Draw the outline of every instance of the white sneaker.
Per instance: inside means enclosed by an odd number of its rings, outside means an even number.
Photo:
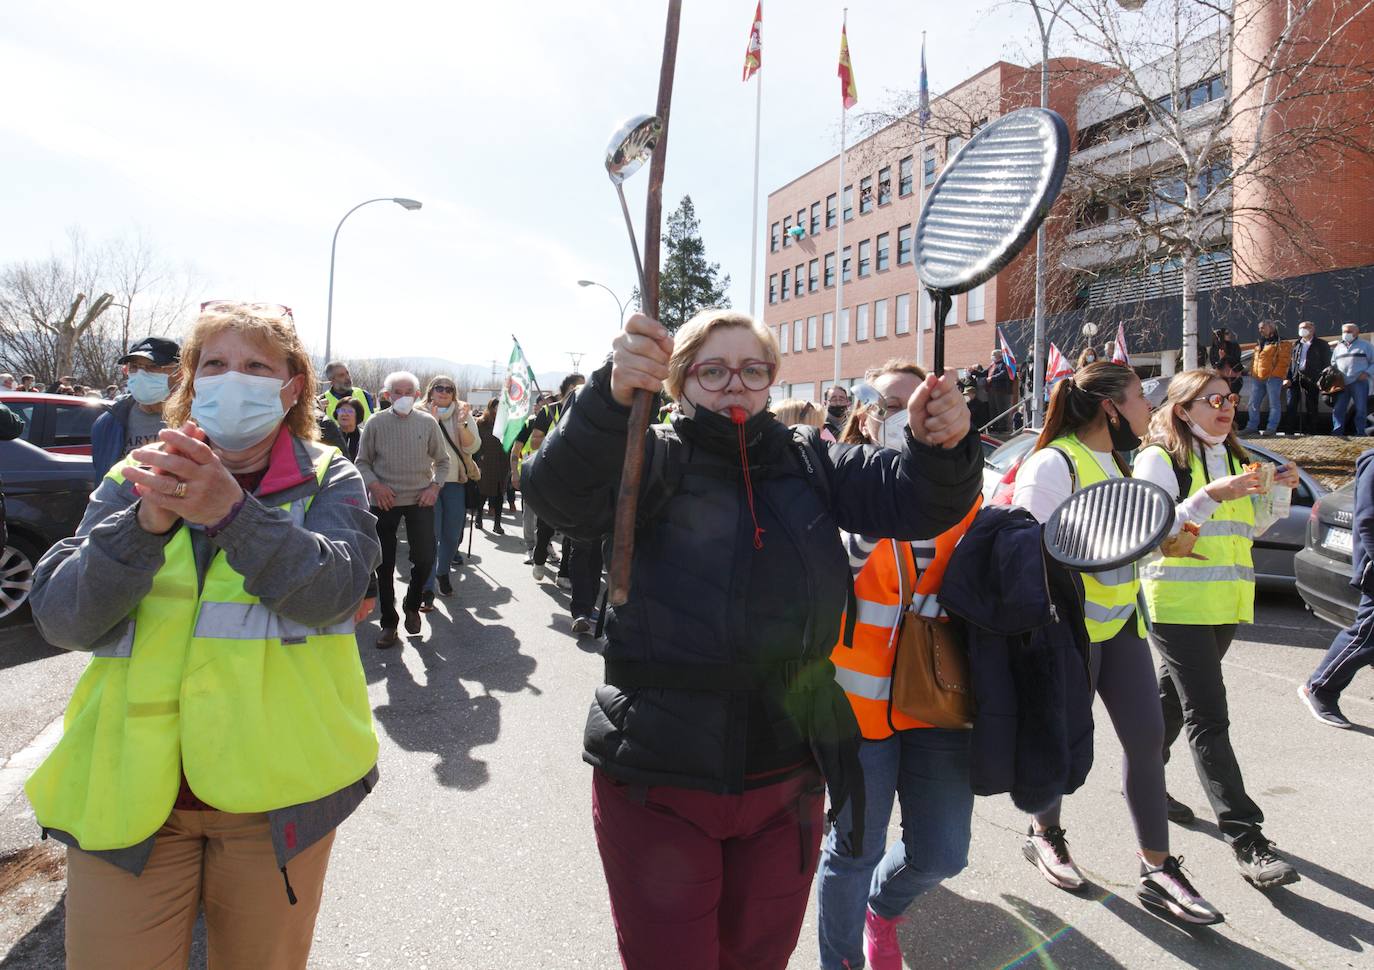
[[[1140,881],[1137,891],[1138,898],[1144,907],[1161,915],[1194,925],[1214,925],[1224,921],[1224,916],[1198,893],[1182,870],[1182,857],[1169,856],[1160,867],[1150,866],[1142,860]]]
[[[1069,891],[1076,891],[1083,887],[1085,880],[1069,854],[1064,828],[1052,827],[1041,833],[1035,833],[1033,826],[1028,830],[1028,837],[1023,845],[1023,854],[1027,860],[1036,865],[1046,880],[1056,887]]]
[[[533,577],[536,581],[540,581],[548,577],[548,572],[543,564],[535,563],[532,568],[532,573]]]

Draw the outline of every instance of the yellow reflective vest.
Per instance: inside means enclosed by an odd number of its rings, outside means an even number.
[[[1206,559],[1154,556],[1142,565],[1140,576],[1150,617],[1156,622],[1189,625],[1218,625],[1253,622],[1255,589],[1252,550],[1255,523],[1254,504],[1249,496],[1221,503],[1209,519],[1200,525],[1200,533],[1193,551]],[[1196,493],[1210,481],[1203,457],[1194,448],[1191,458],[1191,491],[1179,501]],[[1240,474],[1239,461],[1228,452],[1227,464],[1231,474]]]
[[[328,416],[333,419],[338,406],[343,400],[353,400],[357,402],[363,412],[359,424],[364,422],[372,415],[372,409],[369,407],[366,394],[360,388],[352,387],[350,396],[341,398],[336,396],[331,385],[325,392]]]
[[[84,850],[114,850],[138,844],[157,832],[172,811],[183,771],[195,795],[218,810],[237,813],[265,812],[318,800],[363,778],[376,762],[378,746],[351,617],[327,628],[311,628],[276,614],[249,593],[221,550],[215,552],[200,590],[189,528],[183,523],[165,546],[163,565],[127,623],[94,654],[67,707],[62,740],[25,785],[40,826],[69,833]],[[317,482],[321,483],[337,449],[327,448],[316,463]],[[301,524],[312,496],[283,506]],[[118,465],[106,476],[122,483],[124,465]]]
[[[1082,574],[1084,587],[1086,628],[1092,642],[1097,643],[1108,641],[1119,632],[1131,615],[1137,611],[1137,602],[1140,586],[1135,563],[1130,563],[1116,569]],[[1073,464],[1075,489],[1083,488],[1111,477],[1100,465],[1093,453],[1073,434],[1055,439],[1049,446],[1065,454]],[[1143,617],[1137,617],[1139,635],[1144,635]]]

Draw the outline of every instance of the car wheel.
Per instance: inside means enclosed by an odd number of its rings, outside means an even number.
[[[39,557],[24,538],[11,535],[0,553],[0,623],[8,620],[21,611],[27,603],[33,586],[35,565]]]

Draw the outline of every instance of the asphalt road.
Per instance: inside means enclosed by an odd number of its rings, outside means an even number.
[[[595,641],[570,636],[565,593],[531,579],[515,529],[504,539],[478,535],[469,564],[455,577],[455,592],[401,650],[376,651],[374,621],[359,635],[381,744],[381,785],[338,834],[310,967],[445,968],[611,968],[619,965],[590,820],[590,770],[580,760],[581,729],[600,668]],[[1369,727],[1343,733],[1315,723],[1294,696],[1333,631],[1305,614],[1295,596],[1261,594],[1260,623],[1246,629],[1225,662],[1234,734],[1248,786],[1267,814],[1266,832],[1288,852],[1304,881],[1264,896],[1240,880],[1211,820],[1172,829],[1174,844],[1201,890],[1228,915],[1223,927],[1188,933],[1148,916],[1134,901],[1135,866],[1129,820],[1120,792],[1120,750],[1100,706],[1095,770],[1084,789],[1067,800],[1064,818],[1075,853],[1092,886],[1079,897],[1050,888],[1019,855],[1025,820],[1004,797],[978,800],[969,869],[914,904],[900,934],[909,967],[1246,968],[1374,966],[1374,843],[1368,836],[1374,794]],[[61,850],[41,842],[21,794],[0,804],[0,969],[61,967],[63,861]],[[0,766],[15,758],[59,713],[84,660],[47,649],[29,625],[0,635]],[[1168,768],[1171,792],[1205,814],[1206,801],[1183,747]],[[1361,675],[1343,704],[1355,721],[1374,726],[1373,672]],[[809,914],[791,968],[817,966],[813,913]]]

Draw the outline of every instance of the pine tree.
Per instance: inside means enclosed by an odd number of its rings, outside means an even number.
[[[690,196],[684,196],[678,208],[668,216],[666,233],[662,237],[664,257],[660,281],[659,320],[670,332],[674,332],[700,309],[711,307],[730,307],[727,291],[731,280],[728,274],[721,277],[719,264],[707,262],[704,244],[700,235],[700,225]]]

